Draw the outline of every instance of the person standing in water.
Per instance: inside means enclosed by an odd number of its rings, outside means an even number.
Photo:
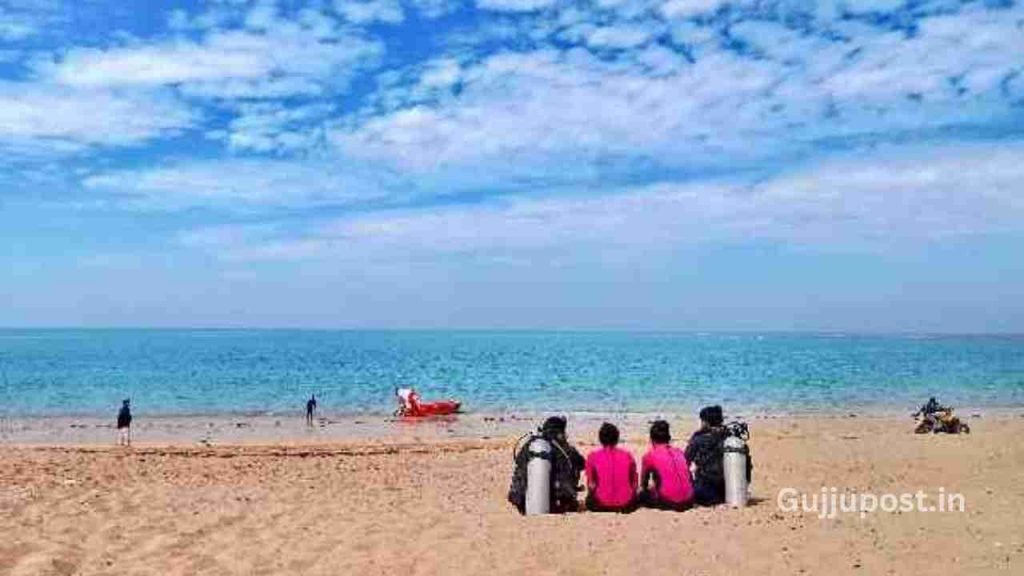
[[[124,399],[117,417],[118,445],[131,446],[131,434],[130,429],[132,418],[129,399]]]
[[[314,393],[306,403],[306,422],[308,426],[313,426],[314,422],[314,417],[315,411],[317,407],[317,401]]]

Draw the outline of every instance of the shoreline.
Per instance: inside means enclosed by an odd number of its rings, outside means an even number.
[[[875,403],[820,406],[805,406],[794,409],[776,409],[769,405],[755,405],[744,410],[728,410],[729,404],[719,402],[728,413],[740,418],[842,416],[852,413],[864,416],[894,416],[913,412],[920,405]],[[603,409],[583,408],[542,410],[533,407],[515,408],[488,408],[463,410],[457,414],[463,416],[506,417],[510,415],[527,416],[544,416],[557,413],[573,416],[654,416],[695,414],[704,404],[687,404],[666,405],[663,409]],[[273,410],[269,409],[191,411],[140,411],[133,405],[133,415],[154,419],[218,418],[301,418],[305,415],[302,409]],[[6,414],[0,410],[0,419],[17,420],[50,420],[54,419],[113,420],[120,403],[103,412],[84,412],[64,411],[15,413],[9,409]],[[982,413],[993,414],[1024,413],[1024,403],[958,404],[953,407],[959,413]],[[370,418],[387,418],[393,415],[393,409],[338,410],[338,409],[317,408],[317,415],[333,419]],[[446,399],[439,397],[427,399],[431,401]]]
[[[516,438],[535,429],[551,412],[518,411],[509,413],[461,413],[456,415],[418,419],[407,419],[378,415],[338,415],[326,413],[317,416],[312,427],[306,425],[303,415],[241,415],[233,414],[136,416],[132,428],[133,445],[153,446],[318,444],[395,441],[486,440],[497,438]],[[55,416],[0,418],[0,446],[101,446],[113,444],[116,435],[115,418]],[[573,412],[559,412],[569,418],[571,436],[579,437],[595,430],[606,420],[627,428],[643,427],[652,420],[660,418],[670,421],[678,439],[700,426],[696,413],[672,412]],[[812,412],[727,414],[727,420],[738,419],[748,422],[755,435],[758,428],[778,422],[803,422],[856,420],[886,422],[911,428],[914,422],[908,411],[893,410]],[[957,415],[966,422],[1024,420],[1024,407],[975,410],[958,410]]]

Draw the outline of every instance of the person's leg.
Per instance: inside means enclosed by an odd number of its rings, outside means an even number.
[[[638,495],[635,501],[635,505],[659,510],[676,511],[684,511],[689,509],[693,506],[692,502],[679,503],[667,502],[659,499],[654,493],[646,491],[641,491]]]
[[[713,506],[724,503],[724,486],[719,486],[712,483],[702,482],[699,481],[694,483],[694,504],[701,506]]]
[[[575,498],[555,498],[552,502],[551,509],[552,513],[560,513],[579,512],[580,508],[579,501]]]
[[[641,490],[638,494],[635,502],[638,507],[657,508],[658,506],[658,501],[652,492],[645,490]]]
[[[130,426],[129,426],[125,428],[126,436],[126,446],[131,446],[131,430]]]

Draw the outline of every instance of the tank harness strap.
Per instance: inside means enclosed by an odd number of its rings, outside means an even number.
[[[549,441],[549,443],[558,449],[562,454],[566,460],[575,472],[575,466],[572,461],[572,460],[568,454],[558,443],[553,441]]]
[[[532,432],[527,432],[518,438],[513,447],[513,459],[514,461],[518,459],[518,456],[522,449],[526,447],[529,443],[521,446],[524,438],[531,437],[531,438],[537,436]]]

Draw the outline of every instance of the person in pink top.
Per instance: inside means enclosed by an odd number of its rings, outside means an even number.
[[[635,459],[631,453],[617,447],[619,439],[619,430],[615,425],[606,422],[601,427],[598,434],[601,447],[589,453],[585,465],[588,493],[586,504],[588,509],[594,511],[627,512],[633,509],[637,486],[637,472]]]
[[[671,437],[669,425],[664,419],[653,422],[650,429],[651,447],[643,457],[641,465],[641,491],[639,497],[640,503],[646,506],[665,509],[682,510],[690,508],[694,496],[688,463],[683,451],[671,445]]]

